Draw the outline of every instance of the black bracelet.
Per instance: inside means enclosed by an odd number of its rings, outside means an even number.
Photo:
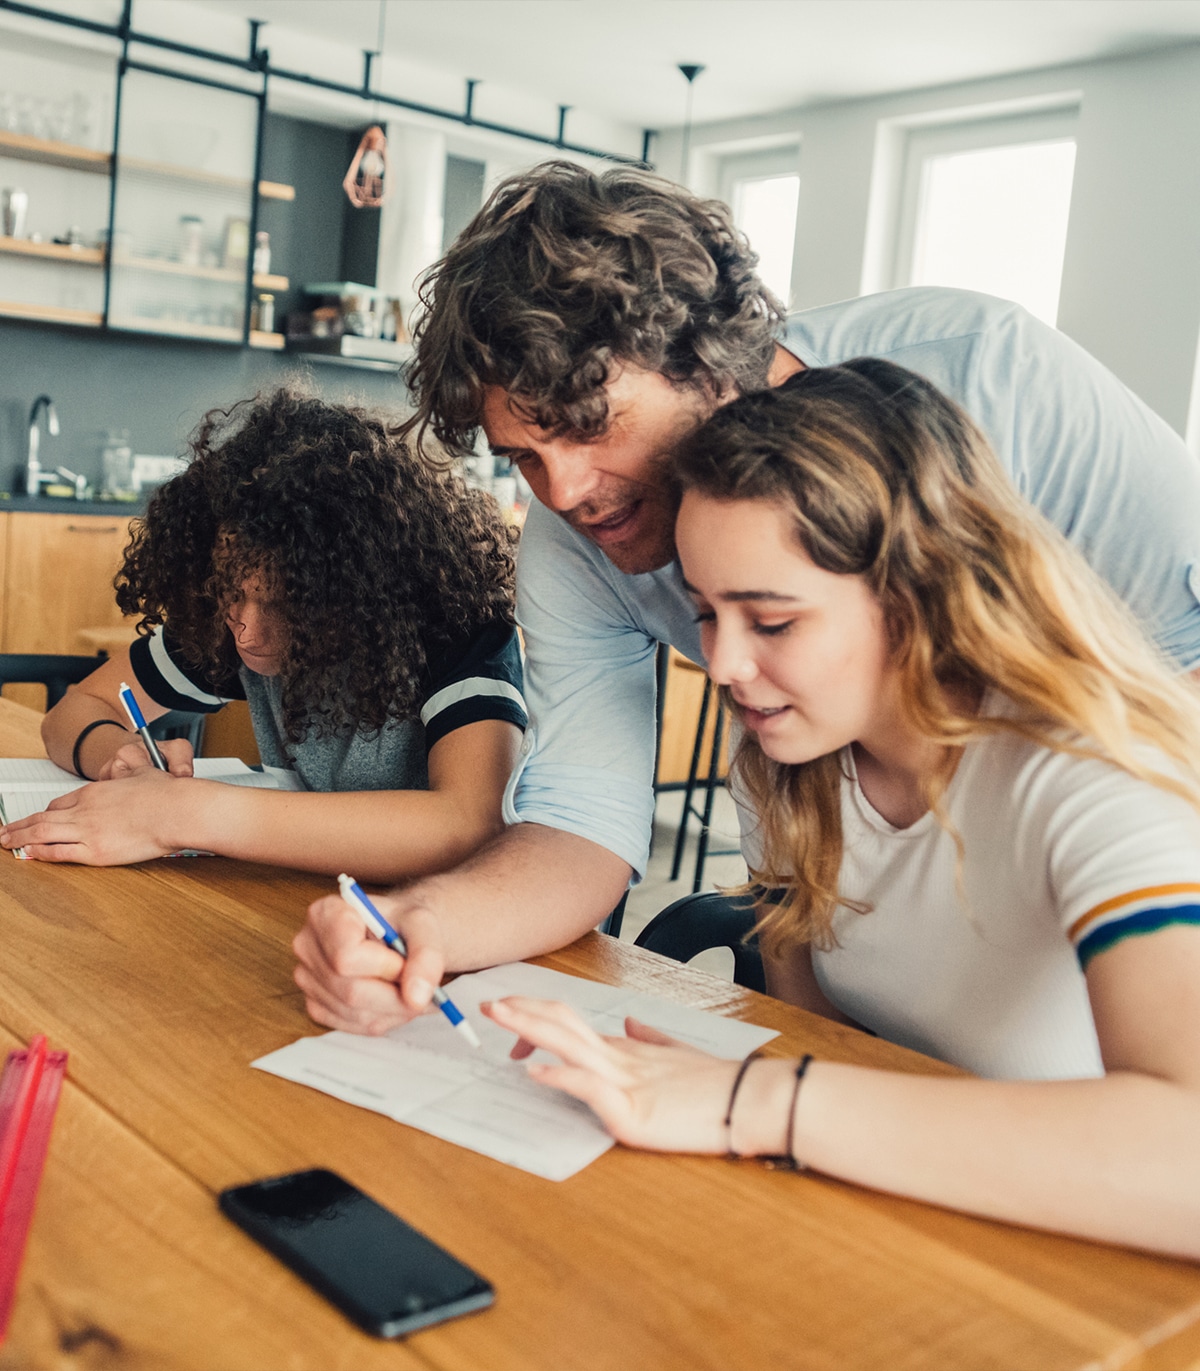
[[[80,759],[80,752],[82,744],[92,731],[104,725],[110,725],[118,727],[128,732],[120,721],[112,719],[102,718],[93,721],[84,727],[75,741],[72,754],[72,768],[76,774],[85,780],[91,780],[82,771]]]
[[[748,1069],[752,1062],[758,1059],[761,1052],[757,1049],[743,1059],[740,1063],[732,1085],[724,1122],[726,1141],[726,1154],[729,1159],[738,1159],[742,1155],[734,1151],[732,1143],[732,1120],[735,1103],[740,1087]]]
[[[774,1161],[776,1168],[794,1171],[803,1171],[808,1169],[806,1165],[796,1159],[794,1151],[794,1140],[795,1118],[801,1084],[813,1059],[812,1054],[805,1054],[798,1063],[794,1077],[794,1083],[787,1123],[785,1154]]]

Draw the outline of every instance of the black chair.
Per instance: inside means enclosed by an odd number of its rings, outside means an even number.
[[[107,660],[107,654],[102,652],[95,656],[59,654],[0,654],[0,688],[9,684],[39,684],[45,686],[47,694],[46,710],[52,709],[65,695],[68,687],[80,683]],[[191,743],[195,754],[200,755],[206,714],[181,711],[170,711],[150,724],[150,733],[158,742],[183,737]]]
[[[180,738],[184,738],[191,743],[194,756],[200,757],[207,714],[173,710],[161,716],[148,725],[152,737],[159,742]]]
[[[0,687],[10,684],[40,684],[45,686],[47,693],[46,710],[50,709],[63,698],[69,686],[80,683],[106,660],[105,653],[94,656],[51,654],[15,654],[0,654]]]
[[[615,938],[619,938],[622,926],[628,898],[628,890],[614,908],[598,926],[598,931],[609,935]]]
[[[749,900],[711,893],[686,895],[670,905],[651,920],[635,940],[636,945],[681,962],[689,961],[701,952],[713,947],[728,947],[734,956],[734,981],[741,986],[764,993],[766,988],[762,961],[756,938],[751,936],[755,923],[755,910]]]

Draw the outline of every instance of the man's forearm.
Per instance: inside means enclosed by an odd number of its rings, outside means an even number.
[[[569,944],[602,921],[618,902],[628,885],[631,869],[623,859],[585,838],[541,825],[526,823],[512,826],[455,870],[422,881],[397,894],[428,908],[439,922],[448,971],[466,971],[543,954]]]

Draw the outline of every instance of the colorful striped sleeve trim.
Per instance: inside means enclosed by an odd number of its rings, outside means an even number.
[[[1082,967],[1086,967],[1091,958],[1127,937],[1151,933],[1174,924],[1200,924],[1200,883],[1176,883],[1137,890],[1105,901],[1077,919],[1068,932]]]

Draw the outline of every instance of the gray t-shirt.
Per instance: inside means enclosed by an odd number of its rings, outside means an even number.
[[[917,288],[869,296],[797,314],[790,319],[781,341],[808,365],[832,365],[865,355],[887,358],[927,377],[967,411],[990,439],[1016,486],[1078,549],[1125,600],[1162,647],[1185,670],[1200,664],[1200,465],[1172,430],[1083,349],[1009,302],[958,290]],[[518,619],[525,633],[526,694],[531,722],[504,801],[507,822],[531,821],[580,835],[618,854],[639,873],[645,870],[653,810],[656,639],[670,643],[694,661],[701,661],[695,612],[676,564],[642,575],[623,575],[597,547],[535,502],[526,523],[518,558]]]
[[[494,718],[525,728],[521,659],[516,632],[510,625],[495,622],[433,667],[416,717],[397,720],[375,733],[348,730],[323,738],[311,733],[294,744],[287,741],[283,726],[279,678],[261,676],[242,666],[237,672],[190,665],[167,630],[160,629],[134,643],[130,656],[138,682],[154,701],[170,709],[212,712],[234,699],[246,698],[263,764],[294,770],[308,790],[324,792],[428,788],[427,755],[438,740],[466,724]]]

